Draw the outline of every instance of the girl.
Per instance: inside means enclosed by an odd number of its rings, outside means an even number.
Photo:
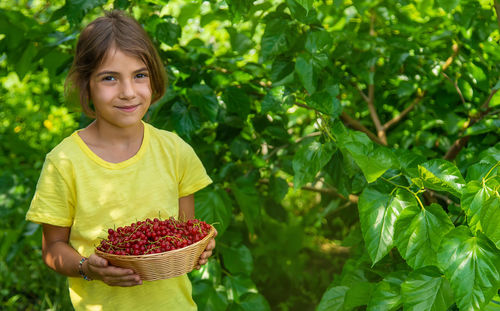
[[[26,217],[30,221],[41,223],[43,227],[42,254],[44,262],[53,270],[69,277],[70,298],[76,310],[197,310],[193,300],[191,284],[187,276],[151,282],[143,281],[133,271],[112,266],[104,259],[94,254],[93,250],[108,228],[124,226],[141,219],[173,216],[182,219],[194,218],[194,193],[212,182],[192,148],[175,134],[155,128],[142,120],[150,105],[162,97],[165,91],[166,77],[161,60],[146,33],[135,20],[115,10],[91,22],[82,32],[78,41],[74,62],[68,76],[66,86],[70,92],[77,92],[84,112],[95,119],[89,126],[73,133],[47,154],[34,197]],[[216,244],[212,239],[200,259],[199,264],[204,265]]]

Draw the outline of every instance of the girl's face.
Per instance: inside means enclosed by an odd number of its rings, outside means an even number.
[[[117,48],[112,48],[109,53],[104,59],[103,63],[95,70],[90,79],[90,97],[95,108],[97,122],[102,122],[115,127],[124,128],[140,124],[140,122],[150,106],[152,94],[150,83],[149,74],[146,66],[140,58],[126,54]]]

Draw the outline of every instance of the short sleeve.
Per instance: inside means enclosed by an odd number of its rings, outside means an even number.
[[[51,159],[46,158],[37,184],[35,193],[28,211],[26,215],[26,220],[38,223],[45,223],[57,226],[66,227],[70,227],[73,223],[75,200],[75,194],[73,188],[65,176],[61,173],[62,168],[58,168]]]
[[[178,164],[179,188],[179,197],[184,197],[194,193],[212,183],[212,181],[208,175],[202,163],[191,146],[182,140],[180,142],[178,158],[179,160]]]

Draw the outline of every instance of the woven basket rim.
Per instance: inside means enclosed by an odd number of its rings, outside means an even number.
[[[210,229],[207,235],[203,239],[182,248],[172,250],[159,253],[148,254],[142,255],[119,255],[106,253],[99,250],[95,247],[95,253],[100,256],[106,258],[126,259],[128,260],[139,259],[137,260],[152,258],[167,256],[175,253],[184,251],[188,250],[192,248],[196,248],[198,245],[203,243],[207,240],[213,237],[215,233],[215,228],[210,224]]]

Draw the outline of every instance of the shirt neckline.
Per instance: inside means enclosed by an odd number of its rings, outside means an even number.
[[[93,152],[83,140],[78,133],[84,129],[77,130],[71,135],[76,142],[80,148],[88,157],[99,165],[109,169],[119,169],[124,168],[131,165],[135,163],[142,157],[146,150],[149,142],[149,138],[150,134],[148,124],[141,120],[143,124],[143,139],[140,147],[136,154],[128,159],[121,162],[115,163],[107,161],[103,159]]]

